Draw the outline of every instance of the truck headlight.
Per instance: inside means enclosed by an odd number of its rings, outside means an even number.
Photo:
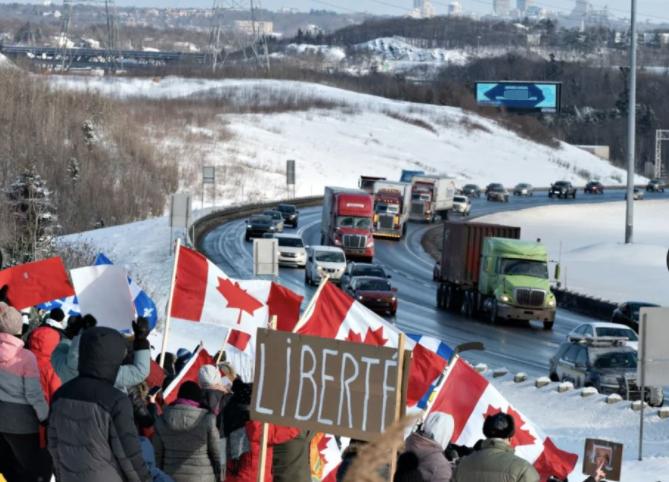
[[[374,247],[374,238],[370,236],[368,239],[366,246],[368,248]]]
[[[341,246],[342,243],[340,239],[337,238],[336,237],[334,242],[336,246]]]
[[[508,295],[504,294],[502,294],[499,299],[502,303],[508,303],[512,300],[511,299]]]
[[[555,307],[556,303],[555,299],[549,299],[547,305],[551,308]]]

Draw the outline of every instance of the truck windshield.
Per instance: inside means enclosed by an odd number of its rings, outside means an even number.
[[[501,263],[501,274],[508,275],[521,275],[535,277],[544,279],[548,279],[548,271],[546,262],[517,259],[503,259]]]
[[[322,252],[315,252],[315,259],[320,262],[341,263],[345,263],[345,258],[342,252],[328,251],[324,251]]]
[[[375,208],[375,212],[379,214],[395,214],[399,213],[399,206],[395,204],[388,204],[378,203]]]
[[[413,194],[412,195],[412,200],[417,201],[430,201],[431,197],[429,193],[415,193]]]
[[[339,216],[337,219],[337,227],[351,227],[361,229],[371,229],[371,221],[369,218],[346,216]]]

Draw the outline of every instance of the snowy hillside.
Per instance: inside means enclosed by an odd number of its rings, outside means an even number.
[[[634,244],[624,245],[625,202],[619,202],[591,205],[550,206],[497,214],[480,218],[484,222],[516,225],[522,227],[522,238],[530,240],[540,238],[547,245],[551,258],[555,260],[561,259],[561,283],[570,290],[617,302],[635,300],[652,302],[666,306],[669,299],[669,275],[666,264],[667,250],[669,246],[669,225],[666,221],[669,210],[669,200],[652,200],[649,193],[646,200],[635,202],[634,227]]]
[[[372,174],[397,180],[401,169],[417,169],[454,176],[460,184],[471,182],[485,184],[495,181],[511,186],[522,180],[541,187],[559,179],[568,179],[582,186],[590,177],[608,184],[620,184],[626,176],[623,171],[588,153],[563,143],[558,150],[524,139],[490,120],[457,108],[402,102],[310,83],[266,80],[212,80],[169,78],[161,80],[147,79],[54,77],[51,82],[62,88],[98,90],[104,94],[126,99],[146,97],[154,99],[196,98],[201,99],[224,99],[229,108],[236,105],[241,111],[250,105],[269,107],[280,106],[255,114],[226,113],[220,115],[208,125],[189,126],[164,141],[167,149],[184,151],[182,166],[189,166],[197,158],[201,164],[211,164],[227,169],[217,197],[227,204],[246,199],[273,199],[285,194],[285,161],[294,158],[297,164],[297,196],[320,194],[326,184],[355,185],[360,174]],[[303,105],[299,108],[281,111],[280,105],[287,100]],[[207,138],[206,142],[189,144],[192,133]],[[330,108],[312,108],[324,103],[328,103]],[[217,136],[221,129],[225,129],[226,137]],[[241,169],[245,175],[233,178]]]

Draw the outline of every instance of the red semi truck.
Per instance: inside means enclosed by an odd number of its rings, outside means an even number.
[[[352,189],[333,187],[325,187],[321,225],[321,244],[341,247],[345,252],[347,259],[359,259],[371,261],[374,255],[374,241],[372,231],[372,225],[374,212],[372,196],[364,191]]]

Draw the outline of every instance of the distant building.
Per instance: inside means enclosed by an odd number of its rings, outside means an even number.
[[[580,18],[585,17],[589,15],[592,9],[592,7],[588,0],[575,0],[575,5],[572,11],[571,16],[575,18]]]
[[[529,7],[533,6],[534,2],[534,0],[517,0],[516,9],[517,7],[518,12],[522,14],[526,13]]]
[[[413,0],[413,10],[408,15],[415,18],[429,18],[435,16],[435,11],[433,6],[431,0]]]
[[[459,1],[457,0],[453,0],[449,3],[448,8],[448,15],[451,16],[458,16],[462,14],[462,7]]]
[[[235,20],[234,25],[236,30],[243,33],[251,36],[256,35],[271,35],[274,33],[273,26],[273,22],[269,21],[255,21],[255,22],[248,20]]]
[[[493,0],[493,10],[495,15],[505,17],[509,16],[511,12],[511,0]]]

